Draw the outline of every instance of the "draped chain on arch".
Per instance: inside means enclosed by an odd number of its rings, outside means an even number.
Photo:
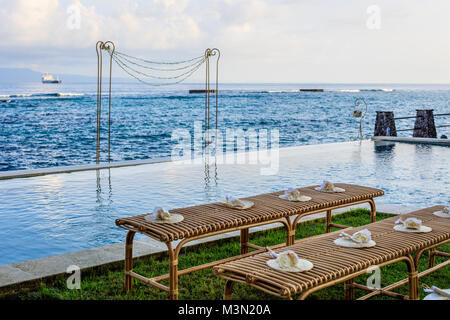
[[[215,121],[216,137],[217,139],[218,119],[218,65],[220,57],[220,50],[216,48],[205,50],[204,54],[198,56],[193,58],[176,61],[159,61],[137,57],[116,50],[115,45],[112,41],[98,41],[96,45],[97,57],[97,126],[96,149],[96,163],[100,163],[101,118],[103,61],[102,51],[106,51],[109,55],[109,80],[108,103],[108,162],[111,161],[111,90],[112,62],[113,62],[128,75],[140,82],[146,85],[158,87],[174,85],[183,82],[189,78],[205,64],[205,89],[203,90],[205,94],[205,108],[204,135],[205,147],[212,143],[209,139],[210,121],[210,94],[215,93]],[[211,90],[210,75],[210,57],[217,56],[216,62],[215,79],[215,89]]]

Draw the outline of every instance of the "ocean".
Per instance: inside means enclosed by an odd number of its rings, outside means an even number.
[[[394,111],[396,116],[413,116],[416,109],[432,108],[437,113],[449,113],[450,85],[432,85],[288,84],[219,84],[219,129],[279,129],[279,147],[347,141],[358,139],[359,121],[353,117],[355,99],[364,98],[368,106],[368,113],[363,122],[363,135],[369,138],[373,133],[376,110]],[[0,84],[0,171],[86,164],[95,162],[96,150],[96,83],[84,83],[43,84],[35,83]],[[112,113],[111,158],[115,161],[169,157],[176,142],[171,140],[173,129],[186,129],[193,132],[194,121],[204,121],[204,94],[189,94],[189,89],[202,89],[204,84],[186,84],[164,87],[150,87],[143,84],[130,82],[124,83],[112,82]],[[107,92],[104,91],[102,119],[102,161],[107,161]],[[397,129],[413,128],[414,119],[397,121]],[[449,117],[440,117],[435,119],[437,125],[450,124]],[[300,92],[299,88],[322,88],[325,92]],[[450,128],[438,128],[438,135],[450,135]],[[398,133],[402,136],[412,136],[412,130]],[[214,110],[214,95],[210,102]],[[216,117],[212,109],[212,118]]]

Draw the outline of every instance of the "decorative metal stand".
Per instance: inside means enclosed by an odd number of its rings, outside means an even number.
[[[355,118],[359,118],[360,123],[359,124],[359,134],[360,140],[363,140],[362,127],[362,122],[364,118],[367,113],[368,109],[367,105],[364,99],[362,98],[357,98],[355,101],[355,105],[356,109],[353,111],[353,115]],[[359,108],[361,107],[359,106],[364,105],[364,111]]]
[[[206,67],[205,84],[205,109],[204,140],[205,150],[212,142],[209,137],[211,111],[210,94],[215,93],[215,146],[217,146],[218,114],[218,65],[220,57],[220,50],[216,48],[210,49],[206,49],[203,55],[188,60],[171,62],[166,62],[147,60],[116,51],[115,44],[111,41],[98,41],[96,45],[97,59],[97,124],[96,147],[96,164],[100,163],[101,147],[101,124],[102,102],[102,79],[103,75],[102,68],[103,63],[102,50],[106,51],[110,54],[109,65],[108,120],[108,162],[111,162],[111,87],[112,61],[114,60],[119,67],[129,75],[143,83],[152,86],[164,86],[177,84],[185,80],[195,73],[204,63]],[[216,62],[215,79],[215,90],[211,90],[210,75],[210,61],[212,56],[217,56]],[[155,82],[148,82],[146,78],[154,79]]]
[[[111,91],[112,61],[112,57],[115,50],[115,46],[113,42],[109,41],[104,42],[98,41],[96,45],[98,68],[97,77],[97,125],[96,148],[96,161],[97,165],[100,161],[101,145],[101,114],[102,92],[102,75],[103,77],[102,66],[103,63],[102,58],[102,50],[107,50],[110,52],[109,71],[109,81],[108,104],[108,162],[112,161],[111,160],[111,142],[110,144],[111,138]]]
[[[205,149],[212,143],[209,139],[210,121],[210,95],[211,91],[210,86],[210,57],[217,55],[216,65],[216,69],[215,74],[216,74],[215,85],[215,90],[213,91],[215,95],[215,131],[216,129],[215,138],[215,145],[217,148],[217,141],[218,119],[218,68],[220,56],[220,50],[216,48],[210,49],[209,48],[205,50],[206,75],[205,76],[205,116],[204,135],[204,139]]]

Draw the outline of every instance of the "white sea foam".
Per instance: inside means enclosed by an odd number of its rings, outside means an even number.
[[[372,91],[377,92],[375,91],[391,92],[395,90],[393,89],[388,89],[380,88],[382,89],[377,88],[375,89],[361,89],[361,91]]]
[[[356,93],[361,92],[390,92],[394,91],[394,89],[382,88],[375,88],[371,89],[340,89],[336,91],[341,92]]]
[[[83,93],[76,93],[66,92],[68,93],[60,92],[56,92],[54,93],[33,93],[13,94],[8,95],[6,94],[2,94],[1,93],[0,98],[16,98],[35,97],[73,97],[82,96],[85,94]]]
[[[14,95],[10,95],[10,97],[28,97],[33,95],[31,94],[12,94]]]
[[[75,96],[82,96],[85,94],[83,93],[56,93],[55,95],[59,97]]]
[[[286,93],[299,92],[299,90],[293,89],[291,90],[271,90],[265,91],[268,93]]]

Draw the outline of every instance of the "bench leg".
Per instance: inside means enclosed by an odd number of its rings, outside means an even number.
[[[132,289],[132,285],[133,281],[132,277],[127,273],[133,270],[133,257],[132,255],[134,253],[132,252],[133,246],[133,241],[135,233],[134,231],[129,231],[127,234],[126,238],[125,251],[125,271],[124,284],[124,288],[126,292]]]
[[[418,260],[417,260],[417,264],[415,259],[418,259],[419,259],[421,254],[422,254],[423,250],[417,252],[415,258],[413,259],[411,255],[407,254],[408,260],[407,259],[406,262],[408,269],[408,277],[409,295],[409,299],[412,300],[418,300],[419,298],[419,287],[418,264]]]
[[[332,216],[332,212],[331,210],[327,210],[326,215],[326,233],[329,233],[331,230]]]
[[[249,230],[247,227],[246,229],[242,229],[240,232],[240,253],[243,254],[248,253],[248,248],[247,244],[249,241]]]
[[[436,252],[436,248],[433,248],[429,250],[428,265],[429,268],[433,267],[435,264],[435,258]]]
[[[414,272],[409,272],[408,276],[409,282],[409,299],[412,300],[418,300],[419,298],[419,291],[418,272],[416,271],[412,271]]]
[[[226,300],[231,300],[232,298],[232,291],[234,284],[234,282],[230,280],[226,280],[225,284],[224,293],[223,299]]]
[[[355,289],[353,285],[354,283],[354,279],[351,279],[344,282],[344,287],[345,299],[348,300],[354,300],[355,298]]]
[[[292,245],[295,243],[295,232],[296,230],[294,229],[290,229],[292,230],[287,230],[287,236],[288,234],[286,244],[287,246]]]
[[[174,250],[170,242],[166,243],[166,244],[168,248],[169,256],[169,296],[170,300],[178,300],[178,250]]]
[[[376,222],[376,207],[375,203],[373,199],[370,199],[369,202],[371,208],[370,221],[371,223]]]

